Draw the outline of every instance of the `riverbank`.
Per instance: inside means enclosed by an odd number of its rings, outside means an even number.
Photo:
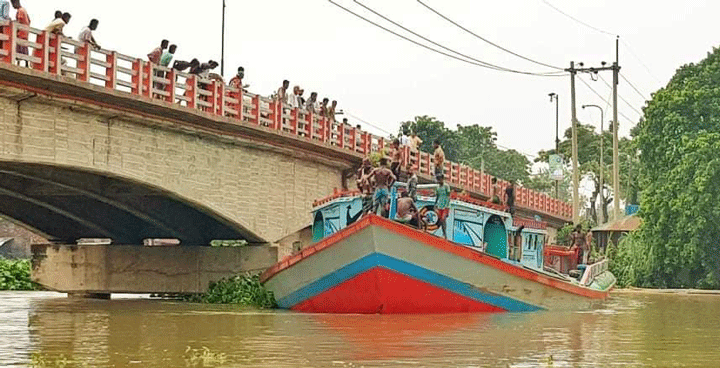
[[[687,295],[715,295],[720,296],[720,290],[687,289],[656,289],[636,288],[632,287],[630,288],[623,288],[615,289],[610,293],[615,294],[664,294]]]

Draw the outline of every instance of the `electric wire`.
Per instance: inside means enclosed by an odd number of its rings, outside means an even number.
[[[642,113],[638,110],[629,102],[618,93],[618,97],[631,109],[642,117],[644,113]],[[612,90],[612,86],[600,75],[598,73],[599,78],[603,81],[606,86]]]
[[[638,88],[632,83],[622,74],[619,75],[630,85],[632,89],[640,95],[643,99],[648,100],[642,92],[640,92]]]
[[[508,72],[525,75],[548,77],[559,77],[567,75],[565,74],[546,74],[522,71],[494,66],[490,66],[465,59],[444,52],[425,45],[393,31],[374,22],[331,0],[327,0],[332,4],[353,15],[385,31],[416,45],[431,51],[451,58],[460,61],[473,65],[489,69]]]
[[[389,135],[395,134],[386,130],[367,121],[345,110],[344,113],[349,116],[363,123],[376,129]]]
[[[615,37],[619,37],[618,35],[598,28],[586,23],[579,19],[563,11],[546,0],[540,0],[545,4],[559,13],[573,20],[578,23],[598,32],[607,35]],[[639,57],[633,50],[633,49],[624,39],[620,38],[620,42],[624,45],[629,52],[643,67],[650,76],[655,79],[658,83],[662,83],[661,81]]]
[[[601,95],[589,84],[583,79],[579,76],[578,76],[577,80],[579,80],[604,102],[605,102],[609,104],[611,103],[607,100]],[[622,112],[618,112],[626,121],[628,123],[633,124],[632,122],[633,120],[629,118],[624,114]]]
[[[551,68],[561,70],[565,70],[563,68],[540,62],[516,53],[493,42],[483,37],[478,35],[470,30],[454,21],[420,0],[416,1],[429,10],[445,20],[468,33],[481,40],[501,50],[511,54],[517,57],[522,59],[533,63]]]
[[[508,69],[489,63],[477,59],[447,47],[428,38],[408,28],[397,22],[392,20],[369,7],[357,0],[352,0],[357,4],[372,13],[392,24],[434,45],[453,53],[474,61],[480,63],[490,66],[499,70],[508,70]],[[558,73],[557,71],[552,73]]]

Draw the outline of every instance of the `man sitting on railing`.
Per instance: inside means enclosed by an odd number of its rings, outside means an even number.
[[[92,31],[96,30],[99,22],[97,19],[91,19],[89,26],[83,27],[78,37],[78,41],[89,43],[94,49],[100,49],[100,47],[94,38]]]
[[[306,102],[305,107],[308,113],[315,113],[317,108],[316,109],[317,92],[312,92],[309,98]]]
[[[16,21],[20,24],[26,26],[30,26],[31,21],[27,12],[25,8],[20,5],[20,0],[12,0],[12,5],[16,10]],[[28,40],[28,31],[24,30],[18,30],[17,35],[18,39],[26,41]],[[28,55],[28,47],[23,45],[18,44],[16,48],[17,52],[20,54]],[[27,60],[26,63],[27,66]]]

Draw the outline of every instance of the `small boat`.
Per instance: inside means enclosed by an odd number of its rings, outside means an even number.
[[[416,229],[374,214],[362,216],[364,196],[354,192],[336,195],[316,203],[312,228],[314,244],[281,261],[262,274],[261,279],[267,289],[273,292],[280,307],[297,311],[316,313],[413,314],[448,313],[526,312],[544,310],[578,310],[590,308],[593,304],[606,298],[615,281],[604,260],[591,265],[578,265],[578,279],[547,265],[552,262],[570,267],[566,259],[577,255],[549,247],[550,252],[545,251],[546,224],[536,219],[515,218],[502,206],[453,193],[447,220],[447,238],[439,237],[442,233],[437,225],[432,186],[419,189],[416,205],[428,224],[427,229]],[[397,182],[390,194],[389,218],[394,218],[395,202],[405,185]]]

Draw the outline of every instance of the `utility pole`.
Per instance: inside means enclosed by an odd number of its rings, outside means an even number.
[[[226,4],[225,0],[223,0],[222,7],[222,30],[221,43],[222,41],[221,50],[221,76],[224,76],[224,59],[225,37],[225,14]]]
[[[604,131],[603,125],[604,119],[604,112],[601,106],[595,105],[582,105],[583,110],[587,107],[594,107],[600,110],[600,134],[601,132],[600,141],[600,164],[599,185],[600,197],[602,206],[598,215],[598,221],[600,225],[604,223],[604,210],[605,205],[603,189],[604,189],[604,139],[603,135]]]
[[[620,68],[618,55],[619,53],[619,40],[616,40],[616,61],[610,66],[606,66],[606,62],[601,62],[602,66],[598,68],[593,67],[587,68],[583,67],[583,63],[579,63],[580,68],[575,68],[574,62],[571,62],[571,68],[564,70],[570,73],[571,77],[571,97],[573,141],[573,183],[574,187],[573,220],[576,224],[579,220],[579,213],[577,208],[579,199],[578,197],[578,187],[577,156],[577,138],[576,127],[577,123],[575,97],[575,77],[578,72],[596,74],[601,71],[613,70],[613,133],[614,139],[613,143],[614,155],[613,171],[614,211],[614,218],[618,219],[620,215],[619,198],[619,183],[618,138],[618,128],[617,117],[618,113],[617,106],[617,88]]]
[[[619,73],[620,69],[619,62],[619,35],[616,39],[616,60],[612,67],[613,73],[613,180],[614,220],[618,220],[620,217],[620,203],[619,199],[620,193],[619,166],[619,148],[618,133],[619,129],[618,116],[618,93]]]
[[[579,181],[578,158],[577,135],[576,97],[575,90],[575,78],[577,71],[574,66],[574,62],[571,62],[569,71],[571,75],[571,100],[572,148],[573,190],[573,223],[578,224],[580,219],[579,208]]]
[[[556,147],[556,154],[559,155],[559,142],[560,144],[559,135],[559,95],[553,92],[549,94],[551,101],[555,100],[556,104],[556,141],[555,139]],[[559,199],[559,181],[555,179],[556,198]]]

